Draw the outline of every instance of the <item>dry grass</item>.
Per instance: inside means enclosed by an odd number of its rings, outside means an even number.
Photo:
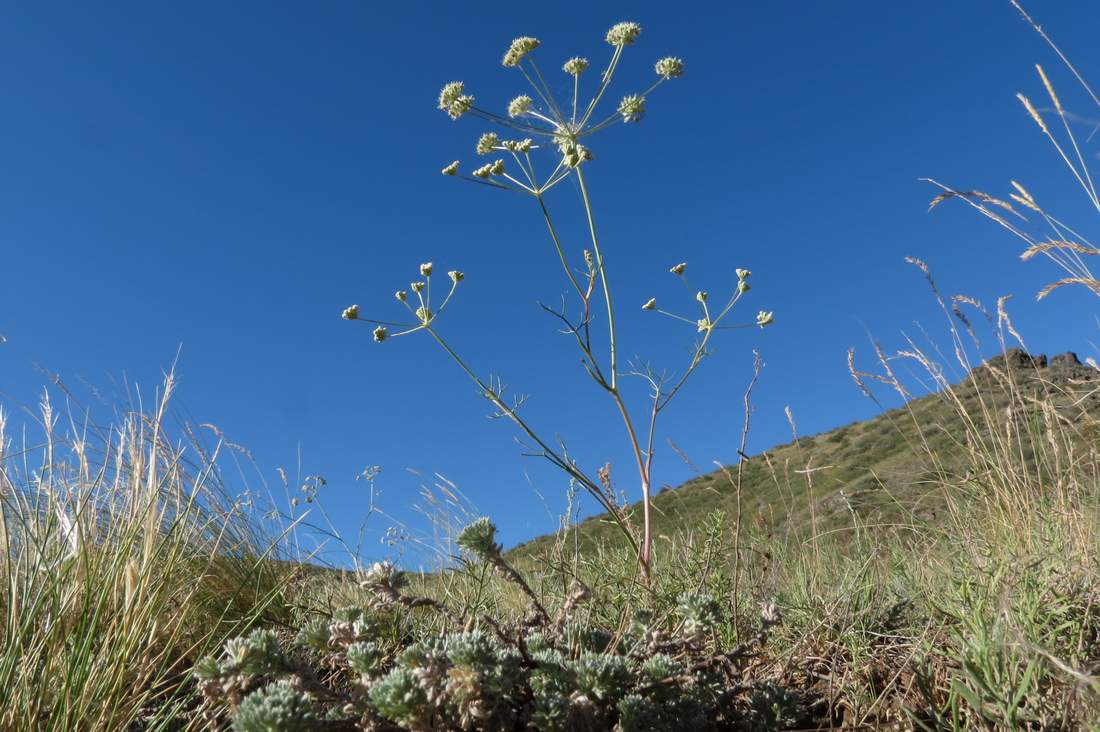
[[[186,685],[190,663],[200,653],[254,623],[288,618],[284,588],[291,570],[275,561],[275,542],[243,504],[223,490],[217,465],[220,444],[209,454],[171,442],[166,413],[174,382],[170,376],[153,412],[128,411],[115,426],[103,428],[70,415],[58,415],[48,400],[42,401],[38,438],[16,448],[0,427],[0,570],[5,584],[0,593],[0,728],[11,730],[120,730],[140,724],[149,729],[178,725],[184,709],[192,703]]]

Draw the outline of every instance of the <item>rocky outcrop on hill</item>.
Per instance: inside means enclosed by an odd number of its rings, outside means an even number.
[[[1083,383],[1093,381],[1100,381],[1100,370],[1082,363],[1075,352],[1070,351],[1049,357],[1044,354],[1032,355],[1019,348],[1012,348],[988,360],[981,366],[975,369],[975,377],[979,378],[993,370],[1006,370],[1020,373],[1024,376],[1031,376],[1060,385],[1072,383]]]

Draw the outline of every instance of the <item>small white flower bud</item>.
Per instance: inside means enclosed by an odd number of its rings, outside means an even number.
[[[759,311],[756,320],[756,324],[762,328],[774,323],[774,313],[771,311]]]
[[[611,45],[616,46],[623,46],[633,44],[641,31],[641,27],[637,23],[631,22],[620,22],[613,26],[608,32],[606,36],[606,42]]]
[[[622,99],[618,108],[618,112],[623,118],[623,122],[638,122],[645,115],[645,97],[638,95],[628,95]]]
[[[645,310],[654,310],[656,307],[656,302],[655,298],[651,298],[643,304],[642,309]]]
[[[419,306],[416,311],[416,316],[424,325],[430,322],[434,315],[431,310],[423,306]]]
[[[751,277],[752,273],[750,270],[738,268],[736,270],[736,274],[740,280],[745,280]]]
[[[343,310],[342,314],[342,318],[346,320],[354,320],[358,318],[359,306],[356,304],[348,307]]]
[[[475,97],[464,93],[464,84],[460,81],[454,81],[445,85],[440,92],[438,103],[438,108],[446,112],[452,120],[456,120],[469,110],[472,106]]]
[[[522,115],[528,112],[532,106],[533,100],[529,95],[519,95],[509,102],[507,112],[510,118],[514,118]]]
[[[395,291],[395,297],[398,301],[403,302],[407,301],[407,296],[408,298],[407,292],[402,290]]]
[[[459,168],[459,162],[460,161],[456,160],[442,169],[442,174],[446,176],[453,176],[457,175]]]
[[[704,318],[697,321],[698,332],[703,332],[707,330],[712,327],[712,325],[709,319]]]
[[[587,59],[579,57],[575,57],[568,60],[563,66],[563,71],[571,75],[578,76],[588,68],[589,64]]]
[[[414,282],[410,284],[410,288],[414,293],[419,293],[423,291],[425,287],[425,282]]]
[[[419,269],[420,273],[423,277],[430,277],[432,273],[433,269],[433,265],[431,262],[427,262],[420,265]]]
[[[456,285],[464,279],[464,273],[456,270],[448,271],[448,275],[452,282]]]
[[[524,57],[540,45],[540,41],[532,37],[521,37],[512,41],[511,45],[503,57],[502,64],[506,67],[514,67],[518,66]]]
[[[482,179],[486,179],[491,176],[493,164],[489,163],[478,168],[473,171],[473,176]]]
[[[656,73],[666,79],[682,77],[684,69],[684,64],[681,59],[674,57],[665,57],[656,62],[655,69]]]
[[[745,280],[740,280],[737,287],[738,292],[743,293],[748,292],[751,288],[750,284]]]
[[[576,168],[583,162],[592,160],[594,156],[588,148],[583,145],[577,144],[573,144],[566,149],[563,156],[563,160],[565,165],[570,168]]]
[[[388,333],[387,329],[383,326],[379,326],[374,329],[373,333],[373,337],[376,342],[383,342],[388,337]]]
[[[706,303],[708,296],[707,292],[703,291],[699,291],[696,295],[696,300],[701,303]]]
[[[501,143],[504,148],[512,152],[528,153],[533,148],[533,142],[529,137],[519,141],[509,140]]]
[[[670,272],[676,275],[682,275],[686,269],[687,265],[685,261],[677,264],[670,268]]]
[[[500,143],[498,135],[492,132],[482,134],[477,143],[476,148],[477,155],[486,155],[492,152]]]
[[[504,170],[504,162],[502,159],[498,159],[490,165],[490,173],[493,175],[499,175],[503,174]]]

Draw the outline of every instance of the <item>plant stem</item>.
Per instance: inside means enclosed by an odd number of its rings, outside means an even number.
[[[428,332],[503,415],[507,417],[514,423],[541,449],[543,454],[550,462],[564,471],[579,483],[600,502],[612,517],[618,527],[628,539],[634,551],[638,551],[637,542],[624,522],[617,509],[603,494],[598,486],[575,465],[548,446],[515,411],[501,400],[497,394],[477,376],[446,341],[429,325],[425,325],[424,330]]]
[[[539,204],[558,255],[564,270],[567,276],[581,298],[584,299],[584,292],[569,266],[562,246],[553,224],[547,207],[545,201],[540,193],[535,193],[535,197]]]
[[[641,448],[628,410],[617,387],[617,352],[613,303],[603,258],[595,228],[594,217],[582,170],[578,165],[576,172],[581,191],[598,271],[607,309],[610,352],[610,381],[607,387],[624,421],[633,454],[635,458],[641,483],[643,511],[643,535],[639,555],[644,580],[648,586],[650,579],[650,564],[652,547],[650,517],[650,477],[647,459],[643,458]]]
[[[579,166],[575,169],[581,192],[596,260],[596,267],[599,274],[604,295],[608,317],[608,326],[610,350],[610,390],[614,393],[617,387],[617,356],[613,304],[603,259],[596,232],[591,204],[581,167]]]

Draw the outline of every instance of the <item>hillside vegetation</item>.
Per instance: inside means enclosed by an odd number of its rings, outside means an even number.
[[[977,480],[968,457],[976,447],[965,440],[969,430],[979,425],[988,432],[1021,427],[1028,438],[1038,438],[1031,428],[1044,416],[1039,404],[1055,404],[1066,433],[1084,447],[1097,435],[1095,420],[1100,419],[1100,371],[1081,363],[1075,353],[1030,356],[1021,348],[1012,348],[974,369],[962,382],[944,390],[910,399],[904,407],[887,410],[877,417],[797,439],[745,459],[739,476],[737,466],[727,466],[660,492],[654,501],[656,534],[666,541],[703,524],[706,515],[718,510],[771,534],[811,535],[838,532],[898,532],[942,520],[953,493],[964,491]],[[583,547],[614,540],[606,515],[598,515],[569,528],[568,542],[578,541]],[[1030,471],[1050,469],[1041,463],[1046,451],[1030,439],[1017,447]],[[537,555],[562,537],[544,536],[512,550],[517,557]],[[635,503],[626,509],[634,517],[640,508]],[[923,384],[935,383],[937,378],[929,376]]]

